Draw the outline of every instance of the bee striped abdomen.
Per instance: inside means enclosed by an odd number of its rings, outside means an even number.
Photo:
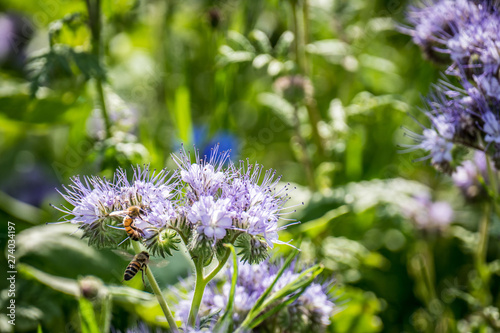
[[[139,271],[143,271],[143,284],[144,282],[144,273],[147,268],[147,265],[149,261],[149,253],[145,251],[140,252],[142,253],[137,254],[127,267],[124,274],[124,281],[127,281],[132,279]]]
[[[142,266],[136,261],[132,261],[128,266],[126,269],[124,276],[124,280],[127,281],[131,279],[141,270],[142,270]]]
[[[136,241],[140,240],[140,234],[138,229],[134,224],[134,219],[129,216],[126,216],[124,219],[123,224],[126,232],[132,240]]]

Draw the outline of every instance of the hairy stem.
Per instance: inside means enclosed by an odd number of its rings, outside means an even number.
[[[164,313],[168,323],[171,331],[175,333],[179,332],[174,318],[167,304],[152,272],[151,269],[144,268],[144,270],[155,295]],[[138,242],[132,241],[133,248],[136,253],[140,253],[141,249]]]

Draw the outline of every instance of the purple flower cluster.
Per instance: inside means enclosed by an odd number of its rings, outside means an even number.
[[[457,164],[455,151],[457,146],[470,148],[481,151],[492,157],[496,165],[500,165],[500,124],[499,120],[500,94],[499,72],[500,62],[500,14],[493,2],[488,0],[476,1],[460,0],[456,1],[444,0],[428,1],[421,7],[411,7],[407,17],[414,28],[404,29],[431,59],[443,61],[449,65],[446,71],[448,79],[436,85],[427,100],[427,109],[426,114],[431,124],[430,129],[423,126],[423,134],[408,132],[409,136],[417,142],[415,146],[405,145],[411,150],[422,149],[430,153],[422,159],[431,159],[432,164],[442,171],[451,173]]]
[[[277,324],[284,331],[296,331],[304,332],[308,330],[316,332],[323,332],[330,323],[330,319],[336,309],[331,296],[328,292],[329,283],[321,284],[312,282],[301,295],[288,306],[266,320],[256,328],[256,331],[265,331]],[[256,265],[242,263],[238,264],[238,276],[234,298],[234,305],[233,322],[236,328],[240,325],[259,298],[275,279],[279,270],[279,265],[270,264],[268,260]],[[200,309],[200,316],[208,318],[213,316],[218,317],[222,316],[227,307],[231,286],[232,269],[228,267],[226,277],[223,276],[209,285],[205,293]],[[299,276],[297,265],[293,264],[285,270],[273,288],[273,292],[280,290]],[[176,317],[183,322],[187,322],[192,293],[189,293],[178,303]],[[176,290],[181,297],[182,291]]]
[[[151,172],[148,166],[133,169],[132,181],[128,181],[126,170],[118,169],[112,181],[94,176],[81,178],[77,176],[71,179],[72,184],[68,186],[63,186],[65,193],[59,191],[63,198],[73,207],[71,208],[65,206],[53,207],[65,213],[65,222],[79,224],[84,233],[83,237],[89,237],[89,243],[99,246],[111,246],[116,245],[116,237],[127,237],[126,233],[119,233],[108,227],[122,222],[128,208],[132,206],[137,206],[147,212],[147,216],[137,217],[134,221],[134,226],[140,229],[146,239],[154,227],[163,227],[176,217],[175,206],[176,189],[178,182],[175,178],[175,174],[168,178],[169,173],[164,170]],[[123,214],[115,214],[120,211]]]
[[[278,187],[280,177],[275,177],[275,171],[269,170],[264,173],[261,165],[242,162],[237,166],[230,161],[228,152],[219,153],[217,145],[208,157],[201,158],[196,152],[193,161],[185,150],[181,150],[179,155],[171,155],[180,169],[171,174],[165,170],[151,172],[147,166],[134,168],[131,182],[124,170],[118,169],[112,181],[97,177],[74,177],[70,186],[64,187],[65,193],[60,192],[63,197],[73,208],[63,207],[58,209],[66,214],[66,221],[79,224],[84,231],[84,237],[89,237],[89,243],[101,246],[116,246],[117,237],[126,237],[125,233],[115,234],[124,217],[131,214],[126,210],[132,206],[140,207],[141,214],[134,216],[133,228],[140,232],[146,246],[155,244],[152,252],[164,254],[158,246],[173,246],[177,235],[185,242],[192,256],[202,256],[206,264],[223,248],[222,243],[232,243],[241,248],[244,261],[257,262],[263,260],[267,255],[268,249],[281,242],[278,238],[278,230],[285,228],[278,226],[278,221],[285,212],[284,206],[288,199],[289,185]]]
[[[218,153],[217,149],[213,149],[210,157],[203,159],[196,153],[192,162],[191,156],[182,151],[174,159],[179,167],[184,203],[181,208],[181,220],[184,216],[184,223],[179,223],[179,229],[186,230],[191,230],[189,248],[196,252],[199,247],[220,249],[223,243],[235,243],[241,248],[245,249],[242,254],[244,260],[259,261],[266,257],[268,247],[272,248],[274,244],[282,243],[278,238],[278,230],[285,227],[279,227],[278,221],[284,212],[284,206],[288,199],[289,184],[278,188],[281,177],[276,177],[275,171],[269,170],[263,174],[263,166],[241,161],[237,167],[229,159],[228,153]]]

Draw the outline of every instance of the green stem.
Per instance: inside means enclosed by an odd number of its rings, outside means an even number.
[[[195,261],[196,279],[195,290],[192,302],[188,322],[188,326],[193,327],[195,326],[197,317],[204,292],[206,286],[216,275],[224,266],[230,256],[231,250],[227,248],[224,256],[220,259],[217,266],[205,277],[203,275],[203,260],[198,259]]]
[[[421,259],[422,271],[422,275],[427,287],[429,295],[428,304],[429,305],[431,301],[437,298],[437,294],[435,289],[435,285],[434,262],[432,250],[428,242],[424,241],[421,245],[421,253],[422,257]]]
[[[196,277],[195,290],[188,319],[188,327],[195,327],[196,321],[200,306],[203,296],[206,285],[206,283],[203,277],[203,261],[198,259],[195,263]]]
[[[487,154],[485,153],[486,162],[487,166],[487,170],[489,178],[490,187],[493,194],[493,207],[495,211],[496,215],[500,217],[500,208],[498,205],[499,192],[497,174],[496,170],[493,169],[491,165],[490,160]]]
[[[486,264],[486,259],[488,240],[489,231],[490,217],[490,205],[485,203],[484,214],[479,226],[479,242],[477,256],[478,265],[482,266]]]
[[[95,0],[92,4],[90,0],[86,0],[86,4],[89,17],[89,26],[91,31],[92,39],[92,52],[96,57],[99,65],[102,65],[101,36],[102,25],[101,18],[101,13],[100,0]],[[111,124],[107,110],[105,99],[104,89],[103,88],[102,79],[96,77],[95,80],[96,88],[98,96],[98,101],[105,124],[106,137],[109,138],[111,137]]]
[[[213,279],[219,271],[223,268],[227,261],[229,257],[231,252],[230,249],[226,249],[226,251],[224,255],[221,259],[216,267],[210,272],[208,276],[204,278],[205,282],[207,283]]]
[[[99,103],[103,119],[104,119],[105,125],[106,138],[110,138],[112,136],[111,129],[111,124],[107,110],[104,91],[101,79],[96,79],[96,88],[98,95]]]
[[[178,333],[179,332],[174,318],[171,312],[155,279],[151,269],[144,268],[145,272],[149,282],[165,315],[171,331],[174,333]],[[132,241],[133,248],[136,253],[140,253],[141,249],[138,242]]]
[[[294,25],[295,43],[295,53],[297,66],[300,72],[306,77],[310,77],[310,66],[305,48],[309,37],[309,9],[307,0],[303,0],[302,11],[302,22],[298,12],[299,5],[297,0],[291,0],[292,13]],[[308,115],[311,126],[313,139],[318,150],[319,156],[324,156],[323,141],[319,133],[318,124],[321,120],[321,116],[317,109],[315,100],[314,100],[313,96],[307,96],[305,102]]]
[[[311,160],[309,156],[309,153],[307,149],[307,144],[300,132],[300,121],[298,115],[298,106],[294,104],[294,130],[298,140],[302,153],[302,162],[304,166],[305,171],[309,186],[310,190],[315,192],[316,186],[314,178],[313,168]]]
[[[296,62],[298,67],[301,72],[304,72],[304,64],[303,43],[302,32],[300,28],[300,23],[298,13],[298,0],[291,0],[292,12],[293,20],[294,24],[295,44],[294,42],[295,50]]]

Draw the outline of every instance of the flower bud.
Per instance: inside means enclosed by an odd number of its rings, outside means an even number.
[[[105,289],[103,284],[101,280],[93,276],[86,276],[78,281],[80,289],[81,296],[89,300],[95,300],[101,293],[101,295],[105,293]]]

